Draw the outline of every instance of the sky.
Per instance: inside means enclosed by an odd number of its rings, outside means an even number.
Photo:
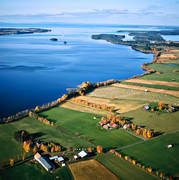
[[[104,24],[145,25],[179,25],[179,0],[0,0],[0,22],[23,23],[53,22],[74,23],[84,23],[89,24],[93,23],[98,24]]]

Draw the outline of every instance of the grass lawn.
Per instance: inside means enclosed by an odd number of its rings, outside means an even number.
[[[172,82],[179,82],[179,72],[172,72],[175,70],[179,70],[179,65],[173,66],[165,64],[160,64],[154,63],[156,64],[152,64],[148,65],[149,68],[153,68],[154,70],[159,72],[163,72],[163,74],[155,74],[155,73],[143,76],[138,78],[138,79],[153,80],[165,81],[169,81],[169,82],[173,80],[171,79],[175,79],[176,80]]]
[[[133,85],[138,86],[152,88],[163,89],[167,90],[171,90],[178,91],[179,89],[179,87],[169,86],[162,85],[152,84],[146,84],[142,83],[128,82],[122,81],[121,84]]]
[[[77,131],[79,134],[79,136],[85,136],[87,139],[90,138],[92,143],[96,145],[101,145],[106,148],[112,148],[119,147],[139,141],[139,139],[129,134],[124,130],[111,130],[113,131],[106,130],[101,128],[98,124],[101,118],[99,115],[95,121],[93,118],[94,114],[85,113],[71,110],[59,107],[57,107],[42,113],[40,114],[47,117],[47,118],[55,120],[57,124],[61,127],[65,128],[66,130],[72,132],[74,135]]]
[[[151,129],[154,129],[155,131],[166,132],[170,132],[174,131],[179,130],[179,112],[167,113],[150,112],[145,110],[142,108],[138,109],[134,111],[131,111],[123,114],[124,117],[129,117],[133,118],[132,122],[137,125],[143,125]]]
[[[121,151],[128,155],[132,158],[137,160],[143,163],[148,166],[150,166],[164,173],[164,174],[168,174],[173,176],[175,177],[179,177],[179,132],[173,134],[171,134],[147,141],[141,144],[136,145],[130,148],[130,147],[123,150]],[[168,144],[174,144],[174,148],[168,149],[167,147]]]
[[[119,87],[115,87],[109,86],[111,87],[104,87],[95,89],[94,91],[88,94],[88,96],[92,96],[96,97],[107,98],[112,99],[113,97],[119,99],[120,102],[120,99],[131,100],[136,100],[140,102],[140,101],[145,102],[159,102],[159,101],[163,102],[167,104],[172,104],[179,105],[179,98],[166,94],[151,92],[146,92],[139,90],[124,88]]]
[[[150,180],[157,180],[158,178],[149,174],[141,169],[131,164],[127,161],[121,159],[110,153],[105,153],[107,154],[100,154],[96,157],[96,161],[97,160],[112,172],[122,180],[126,180],[130,179],[135,180],[143,180],[141,179]]]
[[[59,176],[59,179],[62,180],[73,180],[73,178],[69,169],[67,168],[69,167],[64,167],[58,170],[51,174],[51,173],[46,171],[41,165],[37,164],[34,164],[26,163],[12,168],[1,171],[0,172],[0,180],[17,180],[21,179],[26,180],[32,180],[32,179],[36,180],[41,179],[48,180],[52,180],[56,179],[57,176]]]

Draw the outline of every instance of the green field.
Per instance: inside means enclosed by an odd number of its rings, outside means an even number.
[[[149,68],[155,69],[154,70],[159,72],[163,72],[163,74],[155,74],[155,73],[143,76],[138,78],[139,79],[150,80],[161,81],[178,82],[179,82],[179,72],[172,72],[175,70],[179,70],[179,65],[173,66],[165,64],[160,64],[154,63],[156,64],[152,64],[148,65],[148,69]],[[175,79],[175,81],[172,80]]]
[[[163,136],[161,136],[158,138],[147,141],[141,144],[136,145],[132,147],[127,148],[121,151],[128,155],[132,158],[139,161],[147,166],[153,167],[155,169],[164,173],[165,174],[171,175],[175,177],[179,177],[179,132],[171,134],[170,134]],[[168,149],[167,147],[168,144],[174,144],[174,148]]]
[[[123,81],[119,83],[123,84],[132,85],[144,87],[153,88],[161,89],[170,90],[178,91],[179,89],[179,87],[169,86],[162,85],[152,84],[146,84],[142,83],[128,82]]]
[[[105,153],[107,154],[100,154],[96,157],[96,161],[97,160],[107,168],[111,171],[122,180],[131,180],[129,179],[136,180],[143,180],[141,179],[150,180],[157,180],[158,178],[147,173],[143,170],[142,169],[135,166],[131,164],[127,161],[121,159],[110,153]]]
[[[94,114],[85,113],[71,110],[59,107],[57,107],[42,113],[40,114],[47,117],[47,118],[55,120],[57,124],[73,134],[77,132],[79,133],[79,137],[85,137],[86,139],[90,138],[92,143],[96,146],[97,145],[101,145],[106,148],[112,148],[119,147],[139,141],[139,139],[129,134],[124,130],[118,130],[109,131],[101,128],[98,124],[101,118],[99,115],[95,121],[93,118]]]
[[[107,98],[112,99],[113,97],[118,99],[120,103],[120,99],[125,100],[135,100],[145,102],[159,102],[159,101],[169,104],[179,105],[179,98],[166,94],[151,92],[146,92],[139,90],[131,89],[127,88],[115,87],[110,86],[112,87],[104,87],[95,89],[94,91],[88,94],[88,96],[91,96],[103,98]]]
[[[29,162],[12,168],[1,171],[0,172],[0,180],[21,180],[19,179],[26,180],[32,180],[32,179],[36,180],[40,179],[49,180],[54,180],[58,176],[60,180],[73,180],[73,178],[69,169],[67,168],[69,167],[64,167],[56,171],[52,174],[46,171],[41,165],[37,164],[32,164]]]
[[[106,148],[112,148],[119,147],[139,141],[139,139],[129,134],[123,130],[119,130],[109,131],[102,129],[96,124],[100,121],[100,117],[95,120],[93,118],[93,114],[79,112],[58,107],[52,109],[45,112],[41,113],[42,115],[47,116],[47,118],[55,120],[59,127],[59,128],[49,126],[33,118],[25,118],[8,124],[4,124],[0,125],[0,144],[1,148],[0,159],[1,162],[5,161],[8,162],[10,158],[17,158],[17,155],[22,155],[24,151],[21,144],[17,142],[14,138],[14,133],[18,130],[25,130],[32,134],[35,133],[39,133],[42,135],[36,138],[43,140],[47,142],[52,141],[61,145],[65,147],[87,147],[99,145],[103,145]],[[75,132],[79,132],[79,136],[75,136]],[[90,138],[91,142],[88,142],[88,138]],[[13,151],[8,151],[11,149]]]
[[[163,113],[147,111],[142,108],[138,109],[134,111],[131,111],[123,114],[124,117],[127,117],[132,118],[132,122],[137,125],[143,125],[147,127],[148,128],[156,130],[154,131],[165,132],[172,132],[178,130],[179,124],[179,112],[167,113]]]
[[[4,161],[8,162],[10,158],[14,158],[18,155],[22,155],[24,151],[22,148],[22,144],[16,142],[14,138],[14,133],[18,130],[25,130],[32,134],[33,133],[42,133],[40,134],[42,135],[37,138],[47,142],[50,141],[61,144],[63,146],[68,147],[76,146],[74,145],[79,144],[81,146],[86,146],[86,147],[90,146],[90,143],[84,140],[72,135],[68,133],[62,132],[55,128],[56,127],[51,127],[45,124],[44,124],[36,119],[30,118],[25,118],[18,121],[12,123],[0,125],[0,145],[1,149],[0,158],[0,162]]]

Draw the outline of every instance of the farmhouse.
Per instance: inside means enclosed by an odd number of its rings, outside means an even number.
[[[54,168],[54,164],[53,166],[52,162],[50,162],[47,158],[43,157],[38,153],[37,152],[34,156],[35,160],[36,160],[48,171],[55,169]]]

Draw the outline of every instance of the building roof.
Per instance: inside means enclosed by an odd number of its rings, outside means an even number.
[[[149,110],[151,108],[147,105],[146,105],[143,107],[147,110]]]
[[[47,159],[44,157],[43,157],[38,153],[37,152],[34,156],[35,159],[48,171],[54,168],[54,165],[51,163],[53,162],[51,162]]]
[[[58,160],[58,161],[62,162],[60,161],[64,161],[64,158],[63,157],[59,157]]]
[[[88,155],[87,154],[85,151],[81,151],[81,152],[77,154],[82,158]]]
[[[66,166],[65,163],[62,163],[62,167]]]
[[[74,155],[74,158],[77,159],[79,157],[76,155]]]
[[[36,160],[40,158],[42,156],[38,153],[37,152],[34,156],[34,157]]]
[[[49,158],[51,160],[58,159],[58,158],[57,154],[56,156],[53,156]]]
[[[52,169],[53,168],[51,164],[43,157],[40,157],[38,160],[39,163],[48,171]]]

